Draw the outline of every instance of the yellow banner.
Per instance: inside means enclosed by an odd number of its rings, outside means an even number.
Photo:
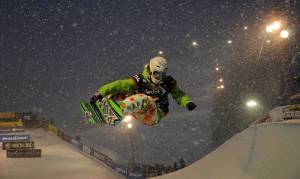
[[[23,125],[23,123],[21,119],[19,119],[19,120],[11,122],[0,122],[0,127],[22,127]]]

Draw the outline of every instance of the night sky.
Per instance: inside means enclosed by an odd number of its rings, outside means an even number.
[[[212,86],[214,75],[214,66],[218,63],[222,64],[230,59],[231,51],[227,43],[228,39],[235,39],[237,31],[243,31],[243,27],[254,18],[255,2],[247,2],[243,0],[231,1],[193,0],[183,1],[142,1],[138,0],[76,1],[22,1],[0,0],[0,111],[34,111],[47,118],[53,120],[56,125],[64,128],[68,131],[73,132],[80,128],[85,141],[101,149],[120,162],[126,162],[128,155],[128,141],[122,130],[116,127],[104,126],[93,127],[82,124],[79,102],[90,98],[93,93],[102,85],[114,80],[126,78],[141,72],[145,64],[160,51],[164,52],[163,56],[169,61],[169,73],[177,80],[179,85],[199,107],[195,111],[190,112],[178,106],[171,99],[170,114],[161,124],[153,127],[138,126],[134,132],[136,155],[137,161],[143,163],[165,163],[169,164],[183,156],[190,163],[198,159],[214,146],[210,140],[209,115],[213,105],[212,99],[215,90]],[[197,47],[192,46],[193,41],[197,42]]]

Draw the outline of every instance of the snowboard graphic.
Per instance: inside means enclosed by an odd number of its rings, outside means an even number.
[[[121,108],[119,106],[114,100],[110,99],[110,96],[105,96],[101,101],[97,101],[95,104],[88,102],[80,102],[80,104],[81,110],[85,118],[88,122],[89,124],[94,125],[101,123],[109,124],[110,125],[114,125],[114,126],[119,124],[123,116]]]
[[[80,102],[81,110],[83,112],[84,116],[88,123],[94,125],[103,123],[115,126],[121,123],[122,119],[128,115],[133,117],[136,121],[140,121],[142,124],[149,125],[154,125],[160,121],[160,117],[155,103],[153,99],[147,95],[141,94],[136,94],[131,96],[130,96],[121,101],[114,101],[110,95],[105,97],[100,101],[98,101],[94,104],[89,102]]]

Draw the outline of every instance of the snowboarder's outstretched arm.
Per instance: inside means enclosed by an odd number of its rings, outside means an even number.
[[[190,99],[186,94],[185,96],[185,92],[178,87],[176,83],[176,80],[175,82],[176,86],[175,84],[172,90],[171,89],[171,94],[173,98],[178,104],[186,108],[190,111],[194,109],[195,107],[196,109],[196,106]]]

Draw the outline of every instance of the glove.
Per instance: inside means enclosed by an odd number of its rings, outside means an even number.
[[[194,102],[189,102],[186,107],[189,111],[191,111],[195,109],[197,107],[196,104],[192,103]]]
[[[102,95],[98,94],[95,94],[95,96],[94,94],[90,100],[90,103],[96,103],[97,100],[101,100],[103,98]]]

